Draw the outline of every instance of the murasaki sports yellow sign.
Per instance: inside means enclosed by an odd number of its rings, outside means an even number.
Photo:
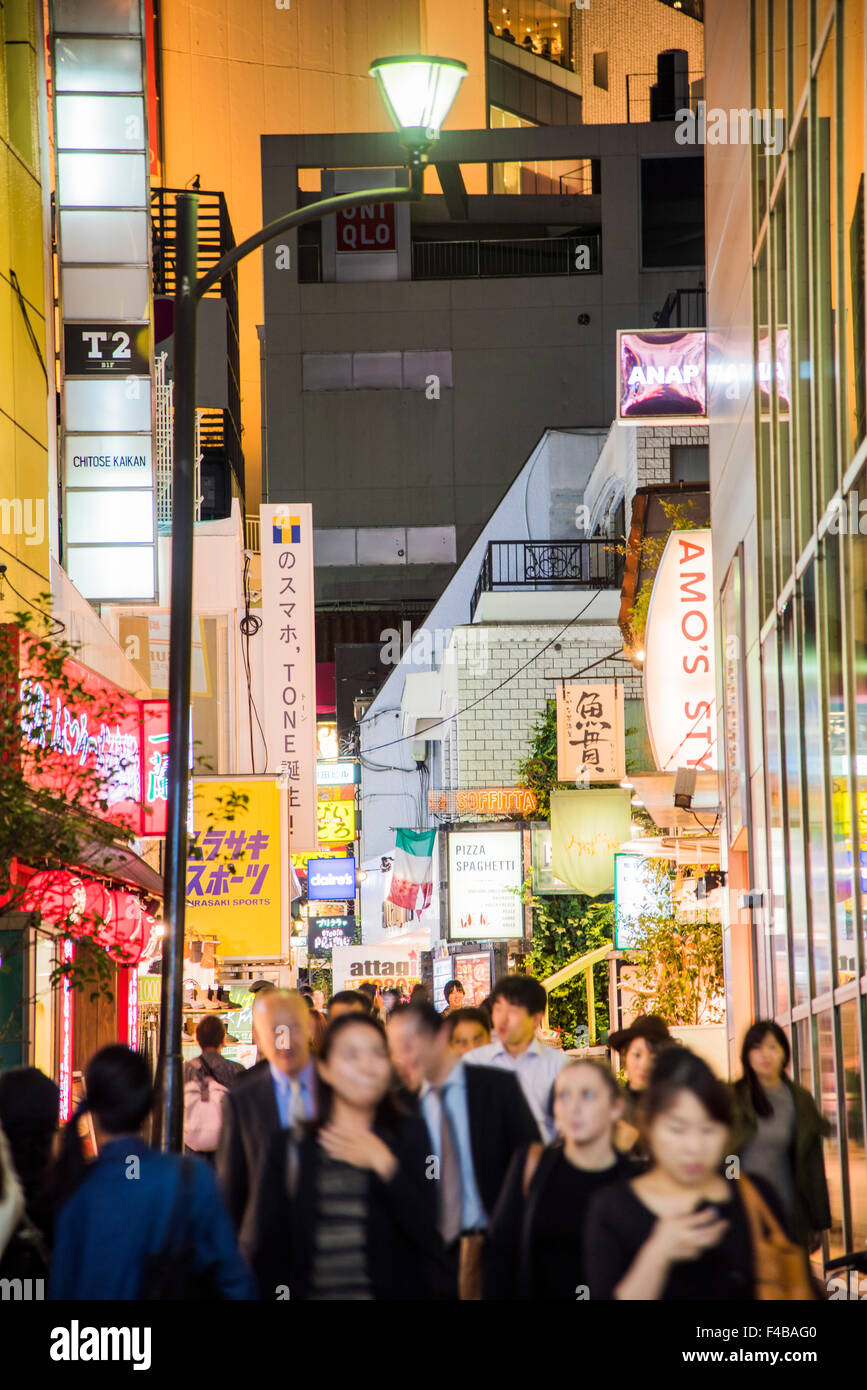
[[[207,777],[194,779],[193,831],[188,858],[186,890],[186,918],[189,929],[218,937],[220,954],[229,956],[274,955],[282,954],[282,924],[289,916],[288,873],[288,825],[285,802],[286,794],[272,777],[248,777],[232,778]]]

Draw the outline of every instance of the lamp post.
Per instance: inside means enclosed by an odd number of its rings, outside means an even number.
[[[465,64],[449,59],[412,56],[378,59],[370,66],[407,156],[411,177],[409,188],[370,189],[326,198],[277,219],[227,253],[208,273],[197,280],[197,194],[184,192],[176,197],[177,252],[174,336],[175,342],[169,688],[170,736],[167,799],[168,826],[164,866],[165,935],[163,940],[158,1098],[154,1139],[162,1149],[180,1151],[183,1143],[182,1046],[183,966],[187,845],[186,819],[189,778],[194,502],[197,310],[200,299],[250,253],[298,226],[365,203],[414,202],[423,196],[423,166],[466,73]]]

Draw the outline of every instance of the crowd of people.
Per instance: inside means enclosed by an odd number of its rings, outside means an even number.
[[[56,1144],[58,1088],[33,1067],[0,1073],[0,1278],[45,1277],[51,1299],[398,1300],[742,1300],[815,1296],[808,1257],[831,1222],[821,1143],[829,1128],[808,1092],[788,1079],[789,1040],[773,1021],[756,1022],[743,1040],[741,1078],[730,1088],[699,1056],[673,1040],[663,1020],[645,1015],[608,1039],[622,1061],[624,1084],[600,1057],[572,1056],[540,1040],[546,991],[530,976],[500,978],[483,1007],[467,1008],[459,981],[448,982],[444,1014],[418,989],[409,1000],[364,986],[325,998],[261,983],[252,1007],[259,1061],[248,1071],[223,1056],[225,1025],[210,1015],[196,1029],[201,1055],[185,1065],[185,1153],[163,1154],[142,1139],[155,1097],[146,1060],[120,1044],[100,1049],[85,1068],[83,1099]],[[83,1119],[95,1152],[85,1153]]]

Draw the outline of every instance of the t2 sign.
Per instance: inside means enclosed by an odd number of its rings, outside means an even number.
[[[147,375],[150,370],[148,325],[133,323],[124,325],[114,324],[84,324],[67,322],[64,326],[65,374],[71,376],[111,373],[115,375]]]
[[[336,213],[336,248],[337,252],[360,251],[393,251],[397,250],[395,222],[395,205],[390,203],[366,204]]]

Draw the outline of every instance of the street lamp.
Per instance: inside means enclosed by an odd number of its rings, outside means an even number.
[[[376,79],[381,95],[399,136],[400,142],[410,155],[410,167],[415,171],[423,163],[430,147],[439,137],[440,129],[450,110],[468,68],[459,60],[414,56],[378,58],[371,64],[369,75]]]
[[[426,155],[448,113],[467,68],[454,60],[414,56],[377,60],[372,68],[409,159],[411,187],[370,189],[326,198],[279,218],[228,252],[207,274],[196,280],[198,195],[187,191],[176,196],[177,247],[176,251],[175,338],[169,675],[170,735],[164,880],[166,930],[163,941],[160,1040],[155,1140],[164,1149],[181,1150],[183,1141],[182,1035],[183,963],[187,846],[186,823],[189,764],[193,561],[197,310],[200,299],[250,253],[292,229],[341,210],[371,203],[414,202],[423,196],[422,177]]]

